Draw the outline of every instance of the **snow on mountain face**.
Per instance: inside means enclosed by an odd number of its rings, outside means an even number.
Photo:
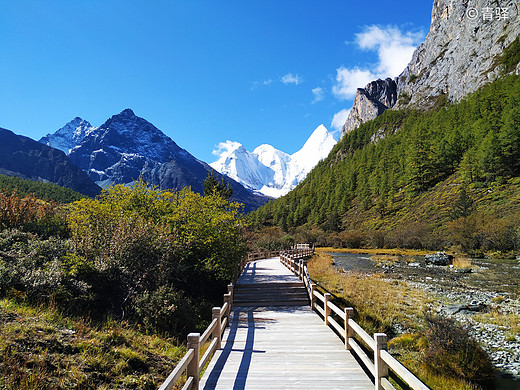
[[[74,163],[86,172],[99,186],[106,187],[115,182],[127,184],[141,176],[146,178],[150,183],[157,184],[152,176],[165,164],[173,160],[180,161],[188,161],[193,165],[196,159],[181,148],[170,138],[152,124],[144,119],[135,115],[132,110],[126,109],[120,113],[111,117],[103,124],[89,133],[70,151],[69,156]]]
[[[293,188],[306,177],[307,173],[311,171],[318,162],[327,156],[337,142],[332,135],[323,125],[319,125],[306,142],[302,148],[291,156],[291,160],[290,169],[288,173],[288,178],[287,182],[288,186]]]
[[[275,197],[283,196],[301,182],[317,163],[328,155],[330,151],[337,142],[324,126],[320,125],[314,131],[301,149],[292,155],[287,154],[267,144],[260,145],[250,154],[240,143],[229,141],[219,144],[214,154],[218,155],[220,159],[209,165],[216,170],[231,177],[247,187],[268,196]]]
[[[238,142],[227,141],[219,144],[217,149],[214,154],[219,155],[219,159],[210,165],[215,170],[230,177],[249,188],[256,189],[261,188],[265,182],[270,181],[273,175],[273,171],[269,169],[259,161],[257,155],[249,152]]]
[[[267,188],[270,187],[276,188],[282,186],[286,179],[288,165],[291,160],[291,156],[284,152],[276,149],[272,146],[267,144],[263,144],[254,149],[253,154],[255,154],[260,162],[265,166],[271,169],[274,173],[272,181],[267,181],[263,183]],[[278,195],[277,197],[282,195]]]
[[[51,135],[50,133],[40,139],[39,142],[63,151],[67,154],[77,145],[82,142],[85,137],[97,129],[88,122],[78,116]]]

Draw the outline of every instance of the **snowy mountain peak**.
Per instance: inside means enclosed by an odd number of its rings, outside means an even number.
[[[302,149],[318,147],[323,147],[321,146],[326,145],[331,142],[336,143],[332,135],[322,123],[315,129],[302,148]]]
[[[69,159],[101,187],[105,187],[115,184],[129,184],[141,177],[152,186],[157,186],[162,189],[179,189],[190,186],[193,191],[203,193],[203,183],[212,169],[205,163],[197,159],[179,146],[169,137],[151,123],[135,114],[131,109],[126,109],[112,116],[99,127],[93,127],[81,118],[76,118],[55,133],[43,138],[41,142],[52,144],[58,142],[68,154]],[[229,178],[227,181],[233,189],[234,194],[232,199],[245,204],[245,210],[252,210],[265,203],[266,198],[253,193]],[[242,159],[241,153],[249,153],[243,148],[237,151],[237,155]],[[221,180],[221,175],[217,173],[217,179]]]
[[[213,153],[219,157],[211,166],[216,170],[231,177],[247,187],[269,196],[276,197],[282,196],[294,188],[321,159],[325,158],[337,142],[329,131],[321,124],[316,128],[300,150],[292,155],[279,150],[268,144],[263,144],[254,149],[252,153],[247,151],[240,143],[231,141],[221,142]]]
[[[209,165],[217,171],[228,176],[251,189],[261,188],[264,182],[269,181],[272,176],[272,172],[258,160],[258,157],[253,153],[248,152],[240,143],[228,140],[219,144],[213,154],[219,156],[218,160]]]
[[[297,161],[301,169],[300,175],[305,171],[304,177],[319,161],[326,157],[337,142],[332,135],[323,124],[315,129],[302,148],[291,156],[293,161]]]
[[[77,145],[82,142],[84,138],[94,131],[97,127],[94,127],[87,121],[79,117],[76,117],[54,133],[49,133],[38,142],[40,142],[57,149],[61,150],[67,154]]]
[[[213,152],[214,155],[219,156],[219,160],[217,161],[223,160],[231,156],[236,150],[241,149],[245,149],[242,144],[241,144],[237,142],[227,140],[226,142],[221,142]]]

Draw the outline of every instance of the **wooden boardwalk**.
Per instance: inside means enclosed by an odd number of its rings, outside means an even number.
[[[373,389],[374,385],[367,375],[341,341],[308,306],[297,291],[299,279],[280,263],[279,257],[249,263],[236,284],[237,295],[241,288],[245,291],[241,300],[238,295],[230,320],[230,327],[225,331],[222,341],[222,348],[215,353],[200,382],[200,389],[259,389],[263,390],[278,389]],[[262,284],[282,291],[284,285],[290,290],[283,299],[269,302]]]

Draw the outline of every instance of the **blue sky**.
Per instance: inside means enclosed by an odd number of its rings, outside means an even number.
[[[0,126],[36,139],[56,130],[78,115],[98,127],[112,115],[128,108],[151,122],[199,159],[210,163],[217,158],[211,153],[219,143],[227,140],[238,141],[250,150],[263,143],[268,143],[288,153],[297,151],[317,126],[323,124],[329,129],[337,128],[352,104],[353,92],[374,78],[397,75],[413,47],[422,42],[429,28],[432,1],[401,1],[375,0],[370,2],[285,0],[136,1],[128,0],[0,0]]]

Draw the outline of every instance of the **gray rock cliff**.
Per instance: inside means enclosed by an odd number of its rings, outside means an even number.
[[[359,89],[351,111],[342,131],[342,136],[362,123],[375,118],[388,108],[400,109],[406,107],[424,109],[429,109],[440,95],[446,95],[450,101],[457,101],[485,84],[495,80],[502,74],[497,60],[503,51],[520,33],[520,19],[518,2],[507,0],[500,1],[492,0],[435,0],[433,5],[430,30],[424,42],[417,47],[409,64],[396,80],[396,100],[389,99],[385,92],[381,95],[364,93],[372,83],[363,89]],[[515,72],[520,73],[520,65]]]
[[[342,129],[341,136],[356,128],[362,123],[375,118],[384,112],[385,110],[394,106],[397,99],[397,85],[395,80],[388,78],[384,80],[379,79],[370,83],[364,88],[358,88],[354,101],[353,106]]]

